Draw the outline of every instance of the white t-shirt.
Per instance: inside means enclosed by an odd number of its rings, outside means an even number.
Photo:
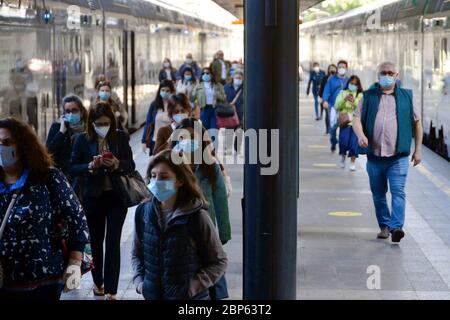
[[[214,87],[211,83],[204,82],[205,88],[206,104],[209,105],[213,105],[214,103],[214,98],[215,94]]]
[[[172,123],[172,121],[168,116],[168,115],[167,111],[163,111],[160,109],[159,109],[156,115],[155,120],[155,128],[152,141],[156,141],[157,135],[160,128],[168,125]]]
[[[225,62],[222,60],[220,60],[222,67],[221,69],[222,73],[221,78],[224,80],[226,80],[227,77],[226,66]]]
[[[166,79],[169,80],[173,80],[171,74],[171,70],[169,69],[165,69],[166,75]]]

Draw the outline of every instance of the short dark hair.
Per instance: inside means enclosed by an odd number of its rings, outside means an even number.
[[[181,105],[184,109],[190,112],[191,112],[192,108],[188,98],[184,93],[179,93],[175,95],[173,95],[169,98],[167,110],[168,114],[168,115],[171,119],[173,115],[173,112],[175,109],[177,105]]]
[[[196,78],[194,73],[192,69],[193,68],[187,67],[183,70],[183,71],[181,75],[181,78],[183,82],[185,79],[185,73],[187,72],[191,72],[192,76],[192,82],[196,82]]]
[[[98,102],[94,107],[90,108],[88,115],[87,131],[87,135],[88,139],[92,141],[92,140],[96,139],[97,135],[93,127],[93,123],[100,117],[105,116],[109,118],[111,122],[110,129],[106,137],[106,139],[110,141],[112,140],[116,140],[117,136],[117,131],[116,119],[109,103],[103,102]]]
[[[348,66],[348,62],[345,60],[340,60],[337,65],[339,66],[339,64],[345,64],[347,68]]]

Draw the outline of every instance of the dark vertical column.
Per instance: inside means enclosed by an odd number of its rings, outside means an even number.
[[[261,175],[261,164],[248,164],[250,147],[246,141],[246,161],[244,177],[244,199],[243,203],[245,219],[244,232],[244,299],[296,299],[296,255],[297,233],[297,196],[298,156],[298,58],[299,35],[298,30],[298,0],[245,0],[245,62],[246,66],[245,79],[245,129],[279,129],[280,141],[275,145],[269,145],[269,150],[280,153],[279,171],[276,175],[268,176]]]

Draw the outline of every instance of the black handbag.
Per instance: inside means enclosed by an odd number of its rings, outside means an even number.
[[[229,104],[225,104],[227,105],[220,105],[216,106],[215,110],[216,112],[216,116],[222,118],[226,118],[233,117],[235,112],[233,106]]]
[[[114,174],[112,177],[112,182],[114,189],[119,197],[123,205],[128,208],[138,205],[143,201],[151,197],[151,193],[148,189],[144,180],[138,171],[134,171],[127,174]]]

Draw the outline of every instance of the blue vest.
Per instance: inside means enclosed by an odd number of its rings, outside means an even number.
[[[396,155],[401,156],[407,156],[410,154],[411,142],[413,135],[413,125],[414,121],[413,112],[413,99],[412,90],[400,88],[396,85],[394,93],[396,104],[396,109],[398,128],[396,147]],[[382,94],[378,84],[373,88],[368,90],[363,93],[363,103],[361,113],[361,119],[364,133],[368,139],[369,143],[369,147],[360,151],[361,154],[373,154],[372,145],[374,126]]]
[[[171,222],[164,234],[160,229],[157,216],[152,202],[148,202],[139,209],[144,211],[143,217],[144,223],[143,236],[145,272],[143,290],[143,296],[148,300],[185,300],[189,299],[188,292],[190,280],[201,269],[203,259],[199,255],[198,245],[196,243],[194,234],[196,231],[193,226],[196,216],[200,212],[195,212],[191,214],[179,217]],[[201,297],[209,295],[207,290],[192,299],[201,299]]]

